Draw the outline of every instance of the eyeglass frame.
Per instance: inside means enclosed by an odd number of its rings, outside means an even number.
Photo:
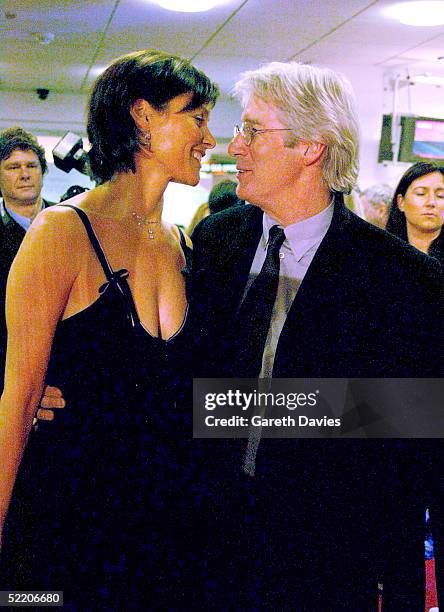
[[[293,131],[293,128],[271,128],[257,129],[251,126],[249,129],[250,134],[245,134],[245,126],[250,124],[243,122],[240,125],[235,123],[233,130],[233,138],[239,135],[244,139],[246,145],[250,146],[254,138],[258,134],[267,132],[288,131]]]

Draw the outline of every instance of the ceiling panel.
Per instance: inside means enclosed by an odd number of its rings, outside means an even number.
[[[79,93],[88,74],[87,86],[112,59],[124,53],[147,47],[152,47],[194,58],[194,62],[205,70],[228,92],[241,71],[257,67],[261,62],[294,58],[307,62],[343,65],[376,66],[391,68],[403,66],[444,73],[444,63],[435,61],[437,56],[444,55],[444,27],[417,28],[403,25],[384,16],[383,9],[394,2],[386,0],[230,0],[223,6],[205,13],[184,13],[167,11],[157,6],[153,0],[23,0],[18,1],[6,0],[0,5],[0,89],[27,90],[43,87],[60,92]],[[38,41],[48,33],[55,38],[46,45]],[[8,18],[6,13],[15,14],[15,18]]]
[[[39,86],[62,92],[75,92],[79,90],[87,69],[113,8],[114,2],[110,0],[96,0],[92,2],[61,1],[49,2],[33,2],[29,0],[23,0],[19,3],[5,3],[0,12],[0,86],[4,89],[32,90]],[[17,15],[12,20],[5,17],[8,12]]]

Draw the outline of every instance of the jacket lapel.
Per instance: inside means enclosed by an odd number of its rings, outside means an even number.
[[[222,276],[220,282],[224,284],[223,291],[227,291],[229,287],[233,297],[233,303],[238,307],[246,285],[252,262],[254,258],[260,238],[262,234],[262,222],[263,214],[260,209],[249,205],[245,205],[245,214],[240,223],[233,230],[231,238],[227,244],[228,248],[221,254],[223,258],[217,268],[222,271]]]

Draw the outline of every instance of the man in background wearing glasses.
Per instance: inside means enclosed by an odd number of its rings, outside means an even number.
[[[439,265],[347,211],[342,196],[353,188],[358,174],[358,125],[353,93],[348,82],[333,71],[295,63],[272,63],[243,75],[234,88],[243,108],[242,124],[236,127],[228,152],[237,159],[239,197],[252,204],[208,217],[193,232],[195,318],[207,342],[201,352],[205,361],[200,374],[210,377],[370,378],[389,377],[441,377],[442,365],[435,350],[443,345]],[[429,449],[424,440],[398,443],[393,440],[307,440],[251,439],[247,442],[212,440],[209,464],[215,467],[213,499],[208,504],[215,516],[209,557],[220,580],[226,580],[216,599],[233,609],[328,610],[376,610],[377,582],[384,581],[384,606],[392,610],[422,610],[424,606],[424,558],[422,530],[424,507],[421,451]]]

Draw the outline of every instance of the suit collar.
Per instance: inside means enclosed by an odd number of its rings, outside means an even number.
[[[262,222],[263,214],[262,210],[255,206],[247,204],[243,206],[242,216],[236,230],[235,238],[230,246],[230,252],[225,254],[226,261],[229,262],[237,260],[239,264],[243,263],[248,264],[248,272],[255,254],[260,237],[262,233]]]
[[[2,223],[5,227],[6,227],[10,225],[16,225],[16,223],[9,214],[6,209],[3,198],[0,201],[0,215]]]
[[[2,223],[5,227],[18,225],[16,221],[11,217],[6,208],[3,198],[0,198],[0,218]],[[42,210],[49,206],[49,203],[42,198]]]
[[[240,266],[240,269],[246,268],[246,274],[248,274],[259,242],[263,231],[263,211],[258,207],[251,205],[244,205],[239,223],[236,228],[236,233],[235,238],[230,246],[230,252],[224,254],[225,260],[227,264],[235,263]],[[344,228],[344,224],[348,224],[353,215],[345,206],[342,193],[334,193],[334,207],[332,220],[329,228],[318,250],[321,250],[325,242],[328,246],[337,241],[341,243],[342,232],[341,228]],[[314,256],[317,260],[318,253]]]

